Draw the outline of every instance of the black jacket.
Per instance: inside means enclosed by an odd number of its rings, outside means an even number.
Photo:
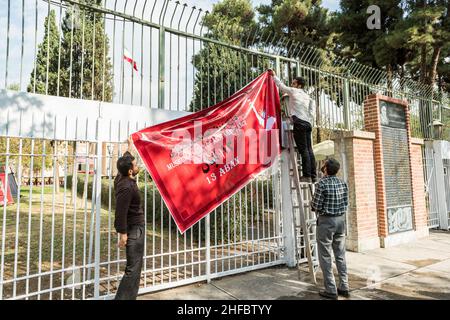
[[[116,206],[114,227],[118,233],[126,234],[130,225],[144,225],[145,223],[144,212],[141,206],[140,193],[136,181],[128,176],[126,177],[119,174],[114,181],[114,186],[116,202]]]

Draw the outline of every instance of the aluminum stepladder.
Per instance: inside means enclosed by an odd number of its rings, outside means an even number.
[[[295,148],[295,143],[293,133],[293,124],[286,104],[284,109],[287,116],[284,120],[287,124],[286,134],[287,138],[287,145],[289,152],[290,183],[292,199],[292,211],[294,226],[294,234],[298,275],[299,279],[301,278],[301,272],[300,265],[302,261],[302,245],[299,245],[303,242],[305,249],[305,254],[307,259],[309,271],[315,284],[317,284],[316,278],[316,274],[319,265],[318,261],[314,256],[313,252],[317,252],[315,235],[316,221],[315,215],[312,217],[307,216],[305,209],[311,205],[305,201],[305,197],[309,194],[311,200],[313,193],[313,185],[310,183],[300,183],[299,170],[297,159],[298,154]]]

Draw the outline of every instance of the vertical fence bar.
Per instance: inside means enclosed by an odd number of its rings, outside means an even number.
[[[101,246],[100,239],[101,241],[100,234],[101,210],[101,189],[102,161],[102,144],[101,133],[103,129],[103,123],[101,119],[97,120],[97,138],[96,145],[97,149],[96,160],[97,158],[96,168],[94,172],[96,181],[95,204],[95,252],[94,285],[94,298],[98,299],[100,295],[100,244]]]
[[[4,205],[3,208],[2,232],[2,240],[1,255],[0,260],[1,258],[0,271],[0,300],[4,299],[3,298],[3,294],[4,286],[3,284],[4,280],[5,254],[6,230],[6,205]],[[9,111],[7,115],[8,122],[7,120],[6,131],[7,136],[6,141],[6,153],[5,172],[7,172],[7,168],[9,167],[10,139],[8,136],[9,126]],[[8,174],[5,174],[5,182],[1,186],[4,195],[7,195],[8,178]],[[3,197],[6,199],[8,197]]]
[[[45,133],[46,115],[47,114],[43,113],[43,123],[42,128],[43,136],[42,134],[43,144],[42,149],[41,176],[42,182],[41,186],[40,201],[40,215],[39,230],[38,259],[38,284],[37,289],[39,293],[36,299],[40,300],[40,296],[42,276],[42,255],[43,233],[43,225],[44,219],[43,215],[44,209],[44,184],[45,186],[44,177],[44,172],[46,156],[46,146]]]
[[[210,234],[210,215],[207,215],[205,221],[205,229],[206,255],[206,275],[207,283],[211,283],[211,253]]]
[[[29,174],[30,174],[29,178],[30,182],[29,194],[28,215],[28,226],[27,249],[26,272],[27,279],[26,282],[25,295],[28,297],[26,298],[28,301],[29,288],[29,284],[30,266],[30,262],[31,240],[31,227],[32,215],[31,213],[33,193],[33,183],[34,161],[35,153],[34,155],[35,141],[32,137],[31,144],[31,158],[30,169]],[[34,125],[34,116],[32,122]]]
[[[73,143],[73,165],[72,184],[71,182],[72,188],[72,193],[73,215],[73,233],[72,256],[72,275],[73,279],[72,286],[72,300],[75,300],[75,279],[77,278],[75,275],[80,273],[79,269],[76,269],[76,252],[77,232],[76,234],[77,226],[77,210],[78,200],[77,185],[78,173],[77,160],[78,160],[77,156],[78,130],[78,116],[75,122],[76,131],[75,136],[75,140]]]
[[[346,130],[350,130],[352,128],[350,114],[350,91],[349,82],[348,78],[344,78],[343,81],[343,109],[344,123],[344,127]]]
[[[5,74],[5,89],[9,88],[8,87],[8,71],[9,71],[8,67],[9,63],[10,45],[10,35],[11,15],[11,0],[8,0],[8,7],[7,20],[6,45]]]
[[[15,237],[14,264],[14,271],[13,280],[14,278],[13,287],[13,298],[17,297],[16,296],[17,284],[16,280],[18,276],[17,272],[18,264],[19,245],[19,241],[20,213],[20,203],[21,205],[20,199],[21,193],[22,167],[23,140],[21,137],[19,140],[19,154],[18,156],[19,160],[18,164],[19,176],[17,199],[16,223]],[[19,136],[22,136],[22,113],[21,111],[20,120],[20,127],[19,132],[20,132]],[[6,168],[5,172],[7,175],[8,168]],[[7,191],[8,185],[6,189]]]
[[[158,107],[161,109],[165,109],[165,32],[166,34],[165,29],[162,25],[159,29],[159,61],[158,59],[159,67],[159,81],[158,102]],[[178,94],[179,96],[179,91]]]

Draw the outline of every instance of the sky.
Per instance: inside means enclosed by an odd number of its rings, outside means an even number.
[[[44,19],[48,11],[48,0],[24,0],[25,6],[22,8],[22,1],[14,0],[0,0],[0,7],[7,10],[0,10],[0,89],[5,87],[6,69],[8,73],[8,85],[22,82],[21,90],[25,91],[33,68],[35,49],[35,36],[38,44],[42,41],[44,26]],[[139,74],[133,74],[132,69],[128,68],[125,73],[124,94],[130,98],[123,103],[134,104],[143,100],[148,102],[152,107],[156,107],[156,100],[151,97],[158,91],[157,56],[157,50],[154,45],[158,40],[158,32],[143,31],[145,42],[139,46],[142,33],[140,27],[136,28],[134,39],[139,39],[133,43],[131,35],[132,24],[126,26],[125,46],[130,52],[134,52],[134,57],[141,65]],[[200,49],[200,44],[182,41],[179,45],[177,40],[172,38],[166,49],[166,59],[170,61],[167,73],[173,89],[169,94],[168,104],[172,104],[177,101],[177,108],[184,109],[189,103],[192,96],[194,71],[190,59]],[[123,29],[120,22],[117,27],[117,34],[109,55],[115,58],[115,88],[116,94],[121,86],[120,79],[122,63],[116,63],[122,59],[122,44],[120,35]],[[194,6],[210,11],[217,1],[203,0],[184,0],[190,7]],[[127,13],[131,15],[136,2],[136,16],[143,10],[145,0],[127,0],[128,6]],[[7,21],[8,5],[11,5],[11,21],[9,33],[9,55],[8,63],[6,67],[7,29]],[[332,11],[338,9],[339,0],[323,0],[322,4]],[[113,23],[109,20],[106,27],[107,32],[111,40],[113,32]],[[181,21],[181,27],[185,26],[191,10],[187,9]],[[270,4],[272,0],[253,0],[253,5]],[[163,1],[156,1],[154,18],[156,18]],[[117,0],[117,9],[122,10],[124,6],[125,0]],[[150,9],[154,2],[149,0],[145,15],[150,16]],[[179,6],[174,19],[174,25],[176,24],[181,10]],[[106,0],[107,6],[112,9],[115,0]],[[59,7],[52,5],[52,9],[56,11],[57,20],[59,20]],[[151,90],[145,90],[142,98],[139,89],[140,85]],[[22,59],[22,30],[24,36],[23,57]],[[38,16],[37,31],[35,26],[36,11]],[[22,9],[24,14],[24,28],[22,29]],[[171,14],[167,13],[166,24],[170,18]],[[57,3],[62,0],[54,0],[53,3]],[[170,55],[169,51],[177,53]],[[173,0],[170,5],[175,6]],[[134,51],[132,45],[136,46]]]

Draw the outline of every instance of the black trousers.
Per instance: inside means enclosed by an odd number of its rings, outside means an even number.
[[[145,225],[133,225],[128,228],[128,238],[126,248],[126,266],[124,275],[121,281],[114,300],[136,300],[139,288],[143,261],[145,238]]]
[[[314,154],[312,147],[312,126],[309,122],[302,120],[295,116],[293,116],[294,130],[293,132],[295,141],[302,160],[302,172],[304,177],[317,178],[316,169],[316,162]]]

